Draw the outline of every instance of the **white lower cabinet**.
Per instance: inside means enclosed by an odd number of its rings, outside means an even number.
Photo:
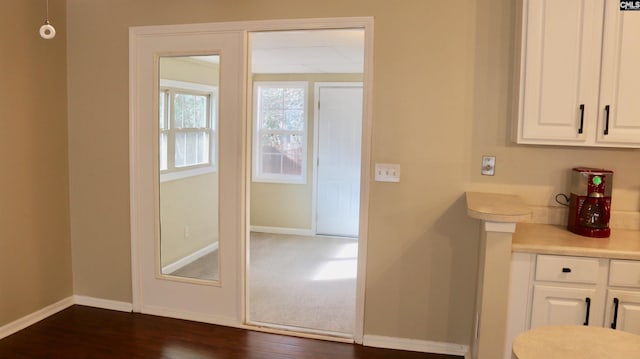
[[[542,285],[535,285],[531,316],[530,328],[553,325],[602,325],[602,316],[597,311],[602,312],[602,303],[597,302],[597,292],[595,288],[577,288]]]
[[[529,328],[552,325],[591,325],[602,326],[603,322],[608,264],[608,259],[546,255],[537,255],[535,259],[535,276],[533,280],[533,299],[531,303]]]
[[[622,260],[611,260],[609,275],[609,286],[606,303],[606,312],[605,325],[614,329],[640,334],[640,261]]]
[[[618,330],[629,332],[640,335],[640,290],[631,290],[611,289],[608,291],[607,302],[607,310],[605,322],[605,326]]]
[[[640,261],[599,258],[531,254],[527,253],[513,253],[512,263],[509,314],[507,331],[505,359],[510,359],[512,343],[516,336],[522,332],[538,327],[552,325],[586,325],[610,327],[614,329],[640,334]]]

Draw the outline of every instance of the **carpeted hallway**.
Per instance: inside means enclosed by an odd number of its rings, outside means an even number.
[[[315,236],[278,235],[261,233],[251,233],[249,284],[250,311],[249,316],[250,321],[297,327],[351,335],[354,329],[357,256],[357,239]]]

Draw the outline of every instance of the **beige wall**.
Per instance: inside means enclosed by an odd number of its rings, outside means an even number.
[[[178,180],[163,182],[160,187],[161,239],[161,265],[165,266],[174,262],[207,246],[218,241],[218,173],[209,173]],[[189,236],[185,235],[185,229],[188,225]]]
[[[365,334],[372,334],[468,344],[471,336],[479,235],[479,222],[467,218],[462,192],[469,189],[487,189],[521,194],[531,203],[550,204],[553,192],[566,189],[566,171],[575,164],[601,166],[616,170],[614,208],[639,211],[640,195],[636,168],[639,151],[550,147],[514,146],[507,139],[510,124],[512,54],[514,0],[443,1],[439,0],[371,1],[333,0],[306,2],[291,0],[260,1],[256,0],[150,0],[128,1],[100,0],[68,0],[69,139],[71,172],[71,221],[75,293],[116,300],[131,301],[129,214],[128,131],[128,26],[283,18],[375,16],[373,162],[401,163],[401,183],[371,183],[365,319]],[[497,168],[495,177],[480,177],[480,155],[497,155]]]
[[[307,137],[307,171],[306,176],[307,180],[305,184],[291,184],[256,182],[251,182],[250,217],[251,225],[273,227],[303,229],[311,229],[312,225],[313,156],[314,122],[315,111],[314,104],[316,82],[360,82],[364,79],[361,74],[254,74],[253,81],[308,81],[307,126],[308,130]]]
[[[0,327],[10,322],[72,295],[71,254],[69,227],[69,194],[67,148],[66,38],[65,1],[54,0],[50,2],[50,17],[59,34],[54,40],[42,40],[37,32],[43,21],[44,3],[37,1],[0,0],[0,118],[0,161],[2,168],[0,176]]]

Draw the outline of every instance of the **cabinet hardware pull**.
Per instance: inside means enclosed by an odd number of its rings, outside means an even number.
[[[584,104],[580,104],[579,108],[581,113],[580,118],[580,126],[578,130],[578,134],[582,134],[583,133],[584,115],[585,106]]]
[[[614,316],[612,324],[611,322],[611,327],[612,329],[616,329],[617,325],[618,314],[619,304],[619,300],[618,298],[614,298],[613,300],[614,306]]]
[[[590,313],[591,299],[588,297],[586,297],[585,300],[587,306],[586,309],[586,316],[584,324],[586,326],[590,325],[589,324],[589,319]]]
[[[563,267],[562,270],[563,273],[570,273],[572,272],[571,268],[565,267]]]
[[[610,109],[610,105],[606,105],[605,108],[605,124],[604,135],[608,135],[609,133],[609,119]]]

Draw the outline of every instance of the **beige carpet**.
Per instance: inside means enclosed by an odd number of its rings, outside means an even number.
[[[251,232],[249,284],[249,321],[291,327],[304,328],[319,331],[352,335],[354,331],[357,254],[357,240],[348,238],[279,235]],[[215,251],[172,273],[179,276],[212,280],[218,280],[218,252]]]
[[[191,278],[215,281],[219,280],[219,270],[218,251],[216,250],[194,261],[189,264],[170,273],[170,275]]]
[[[326,237],[313,237],[251,233],[250,279],[250,310],[249,317],[250,321],[318,330],[337,333],[352,334],[354,329],[357,255],[357,239]]]

